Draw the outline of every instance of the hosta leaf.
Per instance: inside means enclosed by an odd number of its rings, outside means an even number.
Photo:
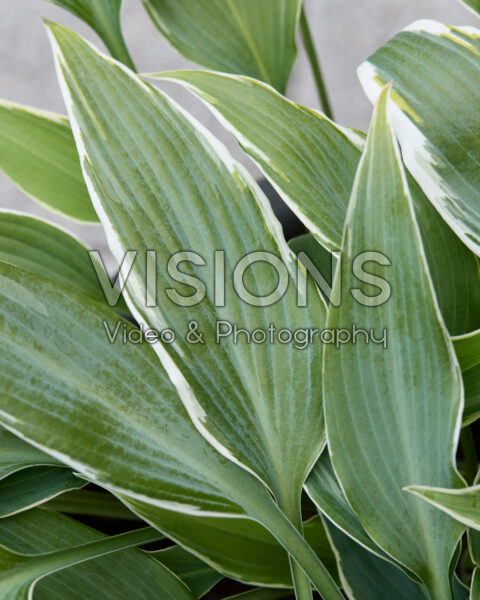
[[[306,491],[319,510],[338,528],[371,552],[383,557],[385,553],[372,541],[345,497],[334,471],[328,452],[324,451],[309,476],[305,485]]]
[[[453,582],[453,595],[455,600],[467,600],[471,597],[469,591],[470,591],[464,583],[462,582],[455,575]]]
[[[64,117],[7,102],[0,101],[0,169],[29,196],[53,210],[80,221],[97,222],[98,218],[92,205],[82,175],[78,157],[68,120]]]
[[[448,489],[438,487],[419,485],[410,486],[406,489],[449,515],[461,523],[476,530],[480,530],[480,485],[475,485],[470,487],[459,489]]]
[[[455,349],[462,371],[467,371],[475,367],[480,364],[480,330],[478,330],[467,334],[453,338],[453,340]]]
[[[480,275],[478,259],[458,238],[448,226],[427,198],[413,178],[409,176],[408,183],[412,198],[430,273],[444,321],[451,335],[458,336],[480,328]]]
[[[304,488],[318,509],[337,529],[351,538],[359,545],[380,558],[395,564],[397,563],[388,555],[371,539],[347,500],[335,474],[328,452],[324,451],[309,476]],[[409,571],[409,576],[414,577]]]
[[[468,534],[469,547],[471,558],[475,565],[480,565],[480,534],[477,530],[469,529]]]
[[[199,96],[234,134],[245,151],[260,167],[290,207],[304,223],[322,245],[334,251],[340,248],[347,205],[364,142],[362,133],[342,128],[318,113],[289,101],[267,86],[247,78],[202,71],[177,71],[157,75],[162,78],[175,80]],[[478,261],[438,215],[414,180],[410,177],[411,190],[431,273],[444,319],[452,335],[460,335],[478,328],[480,324],[480,282]]]
[[[41,580],[35,587],[34,600],[125,600],[137,599],[148,600],[161,596],[173,600],[191,600],[191,595],[185,590],[185,586],[166,568],[144,552],[134,549],[128,549],[74,566]],[[0,540],[9,550],[26,555],[35,555],[58,551],[94,541],[109,539],[105,535],[73,520],[48,510],[35,509],[0,522]]]
[[[8,543],[9,535],[8,528],[10,519],[0,521],[1,540],[0,553],[0,593],[3,600],[31,600],[36,583],[48,575],[89,560],[130,547],[145,544],[159,539],[158,532],[150,528],[146,528],[112,537],[104,536],[93,541],[86,542],[82,541],[77,545],[41,554],[37,553],[30,556],[13,552],[5,547],[5,539]],[[186,587],[183,596],[175,595],[179,592],[166,585],[164,589],[167,593],[164,597],[173,600],[179,598],[191,599]],[[41,536],[49,534],[42,531]],[[15,529],[12,533],[16,536]],[[7,531],[5,535],[5,526]]]
[[[123,498],[124,502],[142,518],[179,544],[228,577],[247,583],[275,587],[292,587],[292,582],[288,566],[287,556],[273,536],[253,521],[192,516],[165,510],[134,500]],[[335,561],[320,519],[314,518],[304,524],[304,536],[335,578],[337,577]]]
[[[113,57],[134,69],[133,63],[123,37],[121,26],[121,10],[123,0],[47,0],[69,11],[89,25],[100,37],[110,52]]]
[[[476,420],[480,415],[480,333],[478,330],[468,334],[453,338],[454,346],[462,371],[465,395],[465,404],[463,416],[463,424],[466,425]]]
[[[463,424],[464,426],[469,424],[480,418],[480,365],[478,365],[463,373],[463,377],[465,398],[465,404],[463,416]]]
[[[426,596],[423,586],[413,581],[401,570],[390,562],[368,551],[332,525],[328,525],[328,530],[333,544],[336,550],[336,554],[344,588],[350,598],[357,600],[385,600],[385,598],[391,598],[395,600],[425,600]]]
[[[367,551],[335,527],[329,525],[328,529],[337,552],[339,567],[342,573],[342,579],[344,583],[344,589],[348,591],[348,596],[356,600],[383,600],[388,597],[397,600],[426,600],[427,593],[424,587],[411,579],[396,566],[389,562],[387,558],[383,559]],[[469,596],[468,592],[454,575],[453,584],[453,599],[458,600],[466,600]]]
[[[26,509],[41,503],[67,490],[81,487],[85,484],[61,466],[57,460],[26,443],[4,429],[0,428],[0,518]]]
[[[257,163],[288,205],[323,245],[332,250],[339,250],[347,204],[363,142],[362,136],[358,135],[353,144],[348,133],[321,114],[290,101],[265,84],[248,78],[203,71],[175,71],[157,76],[175,81],[186,86],[203,100],[235,135],[246,153]]]
[[[471,593],[470,598],[473,600],[476,598],[480,597],[480,569],[477,567],[474,571],[471,586]]]
[[[73,475],[69,469],[53,466],[37,466],[20,470],[5,478],[0,481],[0,519],[31,508],[47,501],[54,497],[67,491],[83,487],[86,483]]]
[[[157,27],[173,46],[189,59],[215,70],[247,75],[266,82],[281,91],[285,90],[296,56],[296,32],[301,4],[299,0],[210,0],[197,0],[193,3],[188,0],[143,0],[144,4]]]
[[[38,465],[60,465],[59,461],[51,456],[28,444],[3,428],[0,428],[0,480],[14,473],[26,468]]]
[[[346,295],[340,307],[330,307],[327,328],[351,327],[352,323],[367,330],[371,328],[379,335],[379,327],[387,331],[387,346],[358,343],[345,344],[338,350],[332,346],[325,348],[324,389],[328,441],[334,468],[350,503],[370,537],[385,551],[420,578],[436,599],[450,598],[449,566],[462,529],[457,524],[404,492],[404,486],[422,483],[458,487],[462,482],[451,461],[456,447],[462,398],[460,375],[452,347],[438,310],[415,219],[413,206],[387,110],[390,92],[386,89],[379,100],[353,190],[343,241],[344,285],[358,294]],[[379,260],[369,263],[368,271],[379,277],[387,279],[392,293],[385,292],[381,305],[374,306],[368,296],[379,292],[369,286],[360,287],[351,270],[352,260],[366,250],[377,252],[387,258],[388,270]],[[341,283],[337,275],[335,286]]]
[[[105,296],[103,292],[91,261],[96,261],[95,257],[90,258],[87,247],[69,233],[41,219],[27,215],[8,211],[0,211],[0,260],[14,264],[71,289],[82,293],[99,302],[106,302]],[[121,296],[116,308],[120,312],[127,314],[128,310]]]
[[[470,27],[458,28],[431,21],[419,21],[410,26],[380,49],[359,68],[359,77],[369,98],[375,102],[384,84],[393,80],[395,90],[392,96],[394,110],[393,117],[406,165],[436,208],[462,241],[476,253],[480,255],[480,183],[478,131],[480,126],[480,112],[471,108],[478,102],[478,90],[476,83],[480,76],[480,31]]]
[[[106,58],[71,31],[56,25],[49,25],[60,80],[78,146],[86,180],[107,231],[112,251],[120,261],[125,249],[156,250],[158,264],[166,264],[173,254],[189,249],[199,255],[195,266],[190,262],[187,272],[208,282],[204,299],[187,309],[171,299],[155,303],[156,289],[145,302],[147,276],[144,258],[136,262],[126,286],[125,298],[137,321],[159,330],[167,323],[178,333],[175,344],[154,345],[196,427],[218,451],[255,474],[269,486],[281,507],[300,529],[300,488],[324,445],[320,361],[322,344],[307,344],[303,349],[265,339],[257,344],[215,338],[217,323],[226,320],[248,330],[268,330],[269,326],[295,331],[317,326],[325,317],[325,309],[319,294],[310,282],[307,307],[298,309],[295,262],[265,196],[247,172],[230,157],[225,149],[165,95]],[[245,277],[251,297],[241,299],[235,278],[227,277],[224,302],[215,301],[213,254],[220,248],[224,253],[226,272],[234,273],[237,264],[253,251],[262,251],[262,257],[275,256],[283,271],[286,287],[273,304],[254,299],[270,294],[278,282],[270,264],[258,261]],[[158,269],[157,289],[172,289],[172,280],[165,269]],[[202,343],[192,343],[187,334],[190,322],[203,334]]]
[[[105,519],[128,520],[138,521],[138,517],[128,509],[111,494],[99,491],[89,490],[81,490],[68,492],[48,502],[46,508],[63,513],[71,515],[80,515],[98,517]]]
[[[197,431],[188,417],[174,388],[149,345],[123,344],[121,338],[111,344],[101,321],[118,322],[118,316],[102,305],[6,263],[0,263],[0,371],[1,375],[0,420],[3,425],[102,486],[160,507],[192,514],[251,516],[265,524],[299,560],[317,586],[339,599],[335,587],[312,551],[280,512],[258,480],[216,452]],[[120,320],[120,324],[128,332],[132,326]]]
[[[312,234],[308,233],[295,237],[289,241],[289,246],[308,270],[310,260],[313,264],[325,281],[321,284],[327,287],[323,287],[317,284],[322,295],[327,303],[329,302],[328,292],[332,289],[334,273],[337,263],[335,256],[318,243]],[[309,260],[305,260],[305,254]]]
[[[480,531],[470,528],[467,531],[468,543],[471,559],[476,567],[473,573],[473,577],[471,585],[471,598],[473,600],[480,596],[480,575],[478,567],[480,566]],[[480,470],[475,479],[474,484],[478,484],[480,475]]]
[[[194,556],[179,546],[174,546],[164,550],[152,553],[151,555],[179,577],[187,586],[191,591],[195,598],[200,598],[222,579],[222,575]]]
[[[223,471],[241,476],[243,472],[221,457],[197,433],[181,406],[176,393],[149,345],[123,344],[120,337],[111,345],[101,321],[116,323],[119,318],[101,305],[6,263],[0,263],[0,291],[2,351],[0,356],[2,367],[1,419],[5,425],[46,452],[55,455],[68,464],[78,462],[78,472],[87,472],[94,481],[122,491],[128,481],[129,492],[142,498],[170,497],[170,501],[159,501],[160,506],[171,507],[171,502],[185,503],[187,510],[234,514],[242,513],[236,502],[226,499],[216,486],[208,483],[213,462],[218,480]],[[110,438],[111,452],[100,451],[103,433],[117,429],[121,437]],[[134,399],[137,407],[137,420],[124,420],[124,412]],[[199,481],[194,484],[198,467],[205,477],[205,488]],[[123,445],[122,456],[115,459],[114,445]],[[133,328],[125,322],[119,321],[127,332]],[[31,376],[28,382],[21,377],[22,370]],[[71,352],[71,341],[75,339],[75,353]],[[246,474],[245,481],[254,480]],[[163,431],[160,439],[156,431]],[[32,349],[32,331],[35,335]]]

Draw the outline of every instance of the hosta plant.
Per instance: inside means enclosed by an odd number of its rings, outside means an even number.
[[[0,597],[5,600],[48,599],[152,599],[235,598],[247,600],[310,599],[317,593],[326,600],[480,598],[480,487],[477,483],[476,419],[480,417],[480,30],[421,20],[402,31],[359,67],[360,82],[375,106],[368,134],[335,123],[304,7],[299,0],[143,0],[156,27],[178,51],[201,66],[196,70],[138,74],[120,29],[121,0],[51,0],[91,25],[112,55],[108,55],[60,24],[46,22],[67,117],[4,101],[0,105],[0,168],[33,199],[73,220],[101,224],[116,265],[113,280],[105,270],[106,257],[55,225],[30,215],[3,210],[0,215]],[[166,80],[185,87],[210,108],[272,185],[261,187],[217,139],[161,88]],[[296,54],[297,27],[309,57],[323,112],[292,103],[284,94]],[[288,241],[269,202],[275,191],[301,223],[305,233]]]

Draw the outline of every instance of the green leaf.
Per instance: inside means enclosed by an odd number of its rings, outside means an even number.
[[[289,241],[289,246],[308,271],[311,267],[312,263],[324,280],[317,284],[320,292],[327,303],[329,302],[328,292],[330,292],[333,285],[334,272],[337,265],[337,261],[335,255],[327,250],[316,241],[315,237],[312,234],[308,233],[295,237]]]
[[[451,335],[459,336],[480,328],[480,275],[478,259],[459,239],[448,226],[412,177],[408,175],[408,183],[412,198],[430,273],[443,319]]]
[[[474,529],[469,528],[467,532],[469,549],[471,558],[473,562],[477,567],[480,566],[480,533]],[[474,484],[476,486],[479,482],[480,474],[480,470],[479,470],[475,479]]]
[[[60,465],[59,461],[51,456],[28,444],[3,428],[0,428],[0,480],[23,469],[34,466],[41,465]]]
[[[350,597],[356,600],[384,600],[388,598],[396,600],[425,600],[425,591],[423,587],[411,579],[401,570],[390,562],[368,551],[332,525],[327,525],[328,531],[335,549],[344,589]]]
[[[173,387],[149,344],[123,344],[121,337],[110,343],[101,322],[118,323],[128,332],[135,329],[106,307],[11,265],[0,263],[0,321],[3,352],[0,356],[2,378],[1,419],[5,426],[46,452],[90,475],[93,481],[121,491],[128,485],[128,492],[143,499],[158,500],[161,506],[171,508],[183,502],[190,513],[200,510],[217,514],[238,514],[243,512],[234,501],[227,499],[214,483],[222,480],[222,470],[242,477],[243,471],[224,459],[204,441],[190,422]],[[135,400],[137,418],[125,418],[125,413]],[[117,444],[122,446],[122,456],[115,460]],[[198,481],[198,473],[204,473],[205,485]],[[212,484],[207,483],[213,471],[217,474]],[[30,376],[28,381],[20,374],[27,372]],[[245,473],[245,481],[254,480]],[[75,353],[70,350],[75,339]],[[108,444],[99,451],[100,443]],[[159,439],[157,431],[164,433]],[[101,442],[106,433],[107,441]]]
[[[84,483],[76,477],[69,471],[61,466],[57,460],[23,441],[4,429],[0,427],[0,518],[13,514],[44,502],[66,490],[83,487]]]
[[[185,589],[171,573],[146,553],[135,549],[127,549],[111,555],[106,555],[89,562],[80,564],[49,576],[38,583],[35,587],[34,600],[124,600],[139,599],[151,600],[152,593],[164,591],[168,598],[176,599],[168,589],[170,588],[179,593],[179,598],[185,599]],[[16,553],[26,555],[40,555],[65,549],[94,541],[109,539],[105,535],[74,520],[42,508],[25,512],[0,522],[0,538],[4,546]],[[186,599],[192,597],[188,593]]]
[[[47,0],[67,10],[85,22],[98,34],[113,57],[122,62],[130,68],[135,69],[134,65],[123,37],[121,26],[121,10],[123,0]]]
[[[290,101],[265,84],[248,78],[203,71],[174,71],[153,76],[174,81],[186,86],[203,100],[207,105],[236,136],[243,149],[259,166],[284,200],[322,245],[331,250],[339,250],[347,205],[363,143],[363,135],[354,135],[355,144],[349,138],[351,132],[343,129],[319,113]]]
[[[385,557],[384,552],[372,541],[345,497],[334,471],[328,452],[324,451],[307,479],[305,486],[306,491],[319,510],[339,529],[351,537],[359,544],[380,557]]]
[[[69,469],[53,466],[35,466],[18,471],[0,481],[0,518],[4,518],[41,504],[67,491],[83,487],[86,483],[73,475]]]
[[[191,591],[195,598],[200,598],[222,579],[222,575],[196,557],[179,546],[174,546],[163,550],[151,553],[151,555],[179,577],[188,587]]]
[[[468,535],[469,547],[471,558],[475,565],[480,566],[480,533],[473,529],[468,529]]]
[[[477,420],[480,416],[480,331],[478,330],[467,334],[453,338],[454,346],[462,371],[464,385],[465,401],[465,405],[463,415],[463,426],[467,425]]]
[[[92,261],[101,266],[93,255],[89,256],[87,247],[79,240],[66,231],[41,219],[24,214],[7,211],[0,211],[0,260],[16,265],[75,291],[82,293],[99,302],[106,302],[105,296],[100,285],[93,266]],[[115,309],[124,314],[129,312],[121,296]]]
[[[327,323],[328,329],[356,326],[367,330],[374,329],[377,339],[382,336],[379,328],[386,330],[387,345],[367,344],[360,339],[337,348],[328,345],[325,350],[324,387],[328,442],[333,464],[348,500],[368,534],[387,553],[422,580],[432,596],[439,600],[450,598],[449,566],[462,530],[450,518],[441,518],[431,508],[405,493],[402,488],[419,482],[456,487],[462,483],[452,461],[457,443],[462,396],[460,375],[452,345],[442,322],[426,263],[409,191],[388,113],[389,89],[385,89],[377,106],[355,183],[346,223],[343,244],[344,273],[336,277],[335,285],[343,284],[356,292],[345,296],[340,307],[330,307]],[[369,261],[368,272],[388,283],[379,300],[377,285],[360,286],[352,271],[353,259],[367,250],[380,254],[363,257]]]
[[[64,117],[0,100],[0,169],[29,196],[54,211],[80,221],[97,222],[98,218],[92,205],[82,175],[78,157],[68,120]]]
[[[480,569],[476,568],[473,573],[473,575],[471,587],[471,593],[470,597],[472,600],[476,598],[480,597]]]
[[[0,421],[6,427],[100,485],[128,497],[129,501],[137,499],[159,507],[194,515],[251,517],[263,523],[299,561],[317,586],[334,599],[340,598],[332,581],[313,551],[279,510],[262,484],[255,478],[215,451],[195,429],[176,392],[149,344],[123,344],[121,337],[111,344],[101,322],[119,322],[127,333],[134,328],[102,305],[6,263],[0,263],[0,383]]]
[[[399,34],[374,54],[359,69],[360,80],[369,98],[375,102],[384,84],[393,80],[395,92],[391,95],[394,108],[393,118],[406,166],[422,187],[429,199],[452,229],[473,252],[480,255],[480,183],[478,131],[480,124],[479,112],[471,109],[479,95],[476,83],[480,76],[480,31],[472,27],[456,28],[432,21],[418,21]]]
[[[445,488],[421,485],[415,485],[406,487],[407,491],[411,492],[449,515],[461,523],[476,530],[480,530],[480,485],[476,485],[460,489],[449,489]]]
[[[455,600],[468,600],[470,597],[470,591],[464,583],[460,581],[455,574],[453,582],[453,595]]]
[[[397,600],[425,600],[427,593],[424,587],[412,580],[408,576],[386,559],[380,558],[367,551],[357,544],[350,538],[331,525],[329,529],[335,547],[338,553],[338,559],[344,583],[344,587],[348,592],[349,597],[359,600],[383,600],[388,597]],[[453,599],[458,600],[467,600],[469,594],[464,585],[454,575],[453,584]]]
[[[271,490],[287,517],[301,530],[300,498],[302,486],[323,445],[320,362],[321,344],[303,344],[303,348],[267,340],[271,325],[296,332],[323,322],[326,310],[313,284],[298,297],[294,260],[268,202],[247,171],[233,161],[223,146],[166,96],[110,61],[71,31],[51,23],[50,32],[59,78],[81,156],[85,177],[108,234],[111,249],[117,258],[132,247],[143,254],[155,248],[157,260],[165,264],[175,254],[190,248],[197,258],[189,263],[188,273],[213,280],[212,256],[221,247],[227,271],[235,274],[239,263],[255,266],[248,273],[248,296],[238,294],[239,279],[234,276],[225,286],[226,302],[215,300],[215,289],[202,287],[203,300],[196,300],[197,293],[181,306],[172,298],[171,277],[161,268],[155,283],[169,291],[170,302],[156,302],[157,290],[147,290],[147,258],[135,264],[126,286],[126,300],[138,322],[158,330],[170,323],[179,334],[175,344],[156,344],[155,349],[176,386],[195,426],[218,451],[258,476]],[[260,344],[219,340],[216,333],[220,321],[232,328],[241,320],[241,327],[264,335]],[[188,333],[191,324],[202,333],[201,343],[191,344]],[[271,265],[264,259],[273,257],[283,271],[275,283]],[[261,252],[261,260],[251,254],[254,248]],[[306,308],[296,308],[305,299]]]
[[[173,80],[187,87],[201,99],[237,138],[243,149],[259,166],[286,202],[323,246],[334,251],[340,248],[347,207],[358,163],[364,144],[363,133],[340,127],[321,114],[291,102],[267,86],[247,78],[202,71],[176,71],[157,75],[161,78]],[[460,335],[478,328],[480,324],[480,281],[478,261],[451,230],[433,208],[414,179],[408,177],[429,266],[444,319],[452,335]]]
[[[226,576],[247,584],[275,587],[292,587],[292,581],[288,565],[288,557],[282,548],[271,534],[257,523],[243,519],[232,519],[192,516],[162,509],[126,498],[121,499],[143,519],[161,531],[168,537],[194,554],[213,568]],[[325,565],[333,577],[337,578],[335,562],[330,546],[320,519],[314,518],[304,523],[304,534],[308,542]]]
[[[139,530],[112,537],[103,536],[99,539],[60,549],[41,554],[37,553],[29,556],[13,552],[4,546],[0,548],[0,593],[3,600],[31,600],[35,585],[46,576],[61,570],[98,557],[130,547],[144,544],[154,541],[160,536],[152,527]],[[8,535],[16,535],[16,528],[12,531],[8,531],[12,519],[7,519],[0,522],[2,544],[8,543]],[[191,599],[185,587],[183,596],[178,596],[178,590],[173,594],[173,590],[166,586],[164,591],[171,593],[164,597],[172,600],[180,598]],[[49,536],[48,532],[42,530],[40,537]],[[170,580],[174,579],[171,575]]]
[[[465,404],[462,424],[465,426],[477,420],[480,416],[480,365],[478,365],[463,373],[463,377],[465,398]]]
[[[138,521],[138,517],[130,511],[112,495],[101,491],[86,490],[68,492],[48,502],[45,507],[52,510],[71,515],[78,515],[91,516],[105,519],[126,520]]]
[[[267,83],[283,92],[286,87],[297,53],[295,40],[301,4],[300,0],[205,0],[197,0],[193,3],[188,0],[143,0],[145,6],[156,26],[171,44],[187,58],[214,70],[251,76]]]
[[[480,364],[480,329],[473,332],[453,338],[454,345],[458,360],[460,364],[462,371],[468,371]]]

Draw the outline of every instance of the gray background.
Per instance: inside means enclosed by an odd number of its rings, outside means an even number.
[[[356,67],[377,48],[414,20],[428,18],[455,25],[472,25],[480,27],[480,20],[455,0],[305,0],[306,8],[321,60],[336,120],[345,125],[367,129],[372,107],[364,96],[356,76]],[[70,14],[42,0],[0,0],[0,97],[51,111],[65,112],[57,83],[47,37],[40,17],[44,16],[73,28],[96,43],[100,43],[94,33]],[[123,25],[125,36],[138,70],[142,72],[160,71],[191,66],[161,36],[150,21],[139,0],[124,0]],[[103,249],[104,242],[100,227],[75,224],[49,212],[24,196],[4,175],[0,173],[0,207],[25,211],[42,216],[65,226],[79,235],[93,247]],[[287,94],[290,98],[312,107],[318,107],[317,98],[306,59],[300,42],[299,55]],[[187,93],[170,84],[165,88],[220,136],[236,157],[248,164],[237,148],[234,140],[219,127],[211,115]]]

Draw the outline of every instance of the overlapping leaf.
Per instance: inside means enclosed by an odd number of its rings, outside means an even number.
[[[47,577],[36,585],[34,599],[39,600],[120,600],[166,598],[170,600],[191,600],[192,596],[178,578],[179,573],[153,555],[131,549],[83,563]],[[0,525],[0,542],[10,550],[25,555],[43,555],[94,541],[108,539],[105,535],[73,520],[48,510],[36,509],[3,521]],[[199,580],[186,564],[183,572],[194,588],[200,584]]]
[[[384,552],[372,541],[345,497],[335,474],[328,452],[324,451],[309,476],[305,485],[306,491],[319,510],[340,530],[344,532],[358,543],[374,554],[384,557]]]
[[[316,241],[315,237],[312,234],[308,233],[295,237],[289,241],[290,248],[294,251],[298,258],[304,265],[307,270],[313,267],[318,271],[317,276],[319,279],[316,283],[325,300],[329,304],[330,300],[329,294],[332,288],[335,269],[337,265],[337,261],[335,255],[327,250]]]
[[[94,256],[90,257],[86,246],[72,235],[56,226],[40,219],[24,214],[6,211],[0,211],[0,259],[42,276],[75,291],[80,292],[99,302],[107,302],[99,282],[92,260],[98,265],[97,271],[104,273],[103,268]],[[121,296],[115,309],[124,314],[129,312]]]
[[[272,536],[256,523],[247,520],[223,519],[208,517],[199,518],[164,510],[135,500],[123,498],[124,502],[143,519],[161,531],[167,536],[193,553],[224,575],[248,584],[276,587],[291,587],[292,583],[286,554]],[[319,519],[315,517],[304,524],[304,534],[307,541],[328,569],[333,577],[337,577],[335,561],[323,527]]]
[[[394,82],[393,104],[394,108],[393,117],[406,166],[422,187],[425,193],[452,229],[476,254],[480,254],[480,147],[478,143],[478,131],[480,127],[480,112],[472,107],[477,105],[479,98],[477,82],[480,76],[480,31],[472,27],[452,27],[433,21],[420,21],[413,24],[381,48],[360,67],[359,76],[366,93],[372,101],[376,100],[383,86],[390,81]]]
[[[26,443],[13,434],[0,427],[0,480],[23,469],[37,465],[60,465],[59,461],[51,456]]]
[[[53,466],[35,466],[18,471],[0,481],[0,518],[4,518],[43,503],[67,491],[83,487],[86,483],[73,475],[69,469]]]
[[[177,71],[158,75],[158,77],[178,81],[200,97],[236,136],[243,149],[257,163],[279,192],[284,200],[322,244],[328,249],[339,250],[347,206],[364,142],[363,134],[340,127],[321,114],[289,101],[264,84],[247,78],[202,71]],[[432,208],[418,185],[409,177],[412,194],[431,273],[444,319],[452,335],[460,335],[478,328],[480,324],[480,280],[477,260]]]
[[[455,349],[462,371],[466,372],[480,364],[480,330],[478,330],[467,334],[453,338],[453,340]]]
[[[368,551],[332,525],[328,525],[328,530],[336,551],[338,563],[342,578],[343,587],[350,597],[356,600],[383,600],[388,597],[397,600],[425,600],[425,591],[423,587],[411,579],[401,570],[390,562]]]
[[[463,424],[467,425],[479,418],[480,414],[480,335],[478,330],[469,334],[453,338],[454,346],[462,371],[464,387],[465,401],[463,416]]]
[[[404,492],[404,486],[422,482],[433,485],[459,486],[462,482],[452,463],[463,399],[460,377],[452,346],[440,317],[416,224],[413,206],[387,111],[389,91],[385,90],[377,107],[354,187],[343,242],[344,258],[348,267],[343,274],[343,282],[347,289],[356,289],[356,293],[345,297],[341,306],[329,308],[328,328],[356,326],[379,333],[379,328],[387,333],[387,346],[359,342],[346,344],[338,350],[334,347],[325,348],[324,389],[328,439],[333,465],[350,503],[370,537],[385,551],[421,579],[435,598],[450,598],[449,567],[461,530],[457,524]],[[354,259],[365,251],[377,252],[387,259],[367,257],[369,274],[388,281],[391,292],[376,306],[369,297],[378,295],[379,278],[360,288],[351,270]]]
[[[474,571],[471,586],[471,593],[470,598],[474,599],[480,596],[480,569],[476,568]]]
[[[100,37],[110,52],[113,57],[122,62],[132,69],[135,68],[124,40],[121,25],[121,11],[123,0],[47,0],[65,9],[66,9],[92,27]]]
[[[470,487],[459,489],[450,489],[438,487],[419,485],[415,485],[407,487],[407,490],[413,493],[465,525],[474,529],[480,530],[480,485],[475,485]]]
[[[480,416],[480,365],[476,366],[463,373],[463,377],[465,398],[465,405],[463,417],[463,425],[465,426],[477,420]]]
[[[4,429],[0,428],[0,518],[10,515],[46,501],[67,490],[83,487],[84,483],[73,475],[68,469],[63,468],[57,460],[26,443]]]
[[[55,538],[55,534],[42,528],[39,538],[54,540],[53,544],[60,548],[42,553],[37,551],[30,555],[20,554],[5,547],[12,541],[18,546],[18,538],[22,536],[22,531],[16,526],[19,520],[30,519],[31,512],[0,521],[0,590],[1,597],[5,600],[30,600],[37,583],[46,576],[80,563],[134,546],[145,544],[156,540],[160,536],[154,529],[146,528],[112,537],[99,535],[92,541],[82,540],[73,545],[66,544],[64,539]],[[193,598],[186,588],[167,570],[163,567],[162,576],[156,581],[163,583],[164,598],[189,600]],[[55,598],[55,583],[54,592],[42,597]],[[42,546],[42,541],[37,539],[34,541]],[[30,532],[30,541],[34,532]],[[159,563],[156,570],[160,571]],[[178,593],[181,587],[183,593]]]
[[[111,345],[102,322],[118,323],[118,316],[102,305],[6,263],[0,263],[0,365],[2,393],[0,397],[0,421],[7,427],[100,485],[163,508],[193,514],[250,516],[263,522],[301,562],[317,586],[336,597],[335,586],[312,551],[279,511],[260,482],[214,450],[194,428],[174,388],[149,345],[123,344],[121,338]],[[132,327],[120,321],[127,331]]]
[[[286,87],[296,56],[296,32],[301,4],[299,0],[205,0],[197,0],[193,3],[188,0],[143,0],[144,4],[157,27],[173,46],[189,59],[215,70],[245,75],[264,81],[283,92]]]
[[[248,78],[203,71],[176,71],[157,75],[163,78],[174,80],[186,85],[204,101],[233,131],[246,153],[254,159],[285,201],[324,246],[333,250],[339,249],[347,204],[363,142],[362,136],[358,135],[353,144],[347,132],[319,113],[291,102],[263,83]]]
[[[98,218],[91,203],[82,175],[77,154],[68,120],[61,116],[10,103],[5,101],[0,101],[0,169],[17,185],[31,197],[55,211],[80,221],[97,222]]]
[[[200,598],[205,595],[208,591],[222,579],[222,575],[196,557],[179,546],[173,546],[164,550],[152,553],[151,555],[178,576],[187,586],[191,591],[195,598]]]

